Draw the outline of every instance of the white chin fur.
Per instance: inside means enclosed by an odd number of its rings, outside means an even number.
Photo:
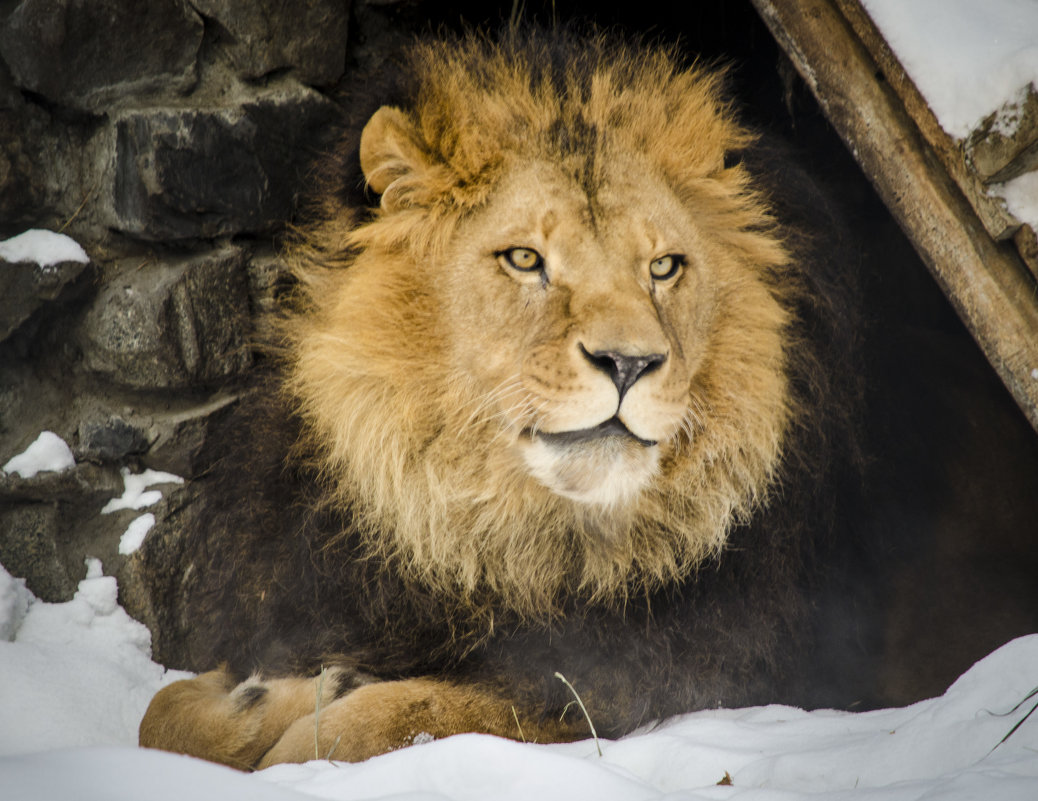
[[[558,495],[579,503],[600,506],[623,506],[634,500],[648,484],[658,469],[659,457],[659,446],[646,447],[632,440],[614,437],[566,446],[549,445],[535,436],[520,443],[523,457],[530,474],[546,487]]]

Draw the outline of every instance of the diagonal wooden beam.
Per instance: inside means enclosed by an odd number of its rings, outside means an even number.
[[[1011,243],[993,242],[965,197],[921,135],[894,91],[883,79],[881,71],[833,0],[750,0],[812,90],[821,107],[871,181],[1034,428],[1038,431],[1038,288]]]

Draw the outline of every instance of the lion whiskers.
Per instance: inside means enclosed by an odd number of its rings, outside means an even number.
[[[458,433],[462,434],[475,427],[486,424],[502,417],[513,414],[516,410],[522,408],[526,400],[520,397],[517,403],[512,399],[523,394],[525,390],[518,377],[509,377],[490,390],[475,398],[471,403],[473,408],[469,415],[458,428]],[[494,410],[490,415],[486,414],[490,410]]]

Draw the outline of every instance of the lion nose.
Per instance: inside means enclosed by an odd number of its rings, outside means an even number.
[[[666,354],[658,354],[630,355],[611,350],[588,351],[581,343],[580,349],[587,360],[595,367],[608,375],[618,390],[620,403],[632,385],[642,377],[658,369],[666,361]]]

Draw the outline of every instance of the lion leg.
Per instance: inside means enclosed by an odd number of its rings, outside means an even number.
[[[139,742],[141,746],[191,755],[244,770],[252,769],[293,723],[321,706],[332,703],[338,695],[364,680],[348,671],[329,669],[316,678],[283,678],[263,681],[256,675],[239,684],[225,669],[205,673],[193,679],[175,682],[159,691],[150,703],[139,728]]]
[[[487,733],[507,738],[541,742],[569,741],[587,735],[581,727],[521,714],[511,702],[494,692],[472,685],[455,684],[426,678],[367,684],[336,700],[328,706],[295,721],[258,763],[259,768],[286,762],[301,762],[321,758],[355,762],[413,744],[467,732]]]

